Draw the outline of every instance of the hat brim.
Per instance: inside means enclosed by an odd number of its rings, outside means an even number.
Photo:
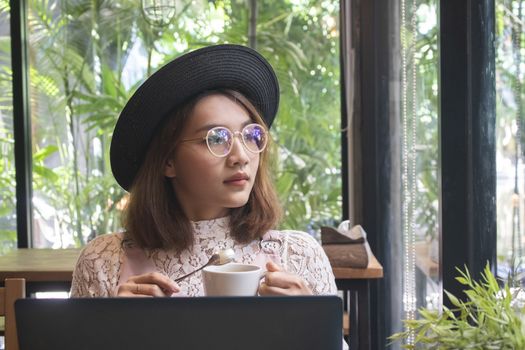
[[[268,62],[256,51],[247,47],[227,44],[211,46],[196,50],[178,57],[164,66],[152,75],[136,90],[123,109],[115,126],[110,148],[110,160],[114,177],[121,187],[129,191],[135,177],[139,170],[151,141],[158,127],[167,116],[189,99],[205,91],[221,89],[229,89],[238,91],[251,101],[261,114],[269,128],[272,123],[278,110],[279,100],[279,85],[274,71]]]

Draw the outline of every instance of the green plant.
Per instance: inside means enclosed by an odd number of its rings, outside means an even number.
[[[208,44],[222,42],[248,44],[249,11],[244,0],[206,1],[178,1],[176,15],[169,26],[155,27],[145,20],[139,1],[131,0],[29,0],[27,8],[29,75],[32,121],[33,193],[36,200],[34,215],[49,234],[41,240],[43,229],[38,228],[37,241],[57,247],[81,246],[94,235],[120,230],[120,209],[125,202],[125,195],[113,179],[109,162],[109,148],[113,126],[125,102],[145,78],[164,63],[183,52]],[[282,227],[314,231],[331,220],[339,221],[341,216],[340,95],[338,1],[295,1],[267,0],[258,2],[257,31],[257,48],[274,66],[281,85],[281,108],[271,133],[276,138],[278,165],[275,169],[275,179],[285,211]],[[0,195],[0,242],[15,246],[16,235],[14,157],[11,112],[11,74],[9,64],[10,50],[9,36],[0,36],[0,110]],[[9,16],[9,1],[0,0],[0,15]]]
[[[501,288],[487,264],[481,276],[481,281],[475,281],[466,268],[464,272],[458,269],[460,276],[455,279],[466,287],[465,293],[467,297],[466,302],[447,292],[448,298],[455,308],[451,309],[444,306],[442,314],[438,310],[419,309],[420,319],[403,321],[406,327],[405,331],[393,335],[388,339],[395,341],[414,339],[414,344],[405,344],[403,348],[410,349],[420,348],[430,349],[525,349],[525,334],[524,323],[525,309],[522,289],[513,289],[506,283]]]

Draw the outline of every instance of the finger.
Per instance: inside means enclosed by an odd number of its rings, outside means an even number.
[[[176,282],[175,282],[166,275],[156,272],[149,273],[132,277],[129,281],[139,284],[155,284],[159,286],[163,290],[170,294],[179,292],[180,289]]]
[[[131,284],[132,283],[125,283],[123,284],[118,286],[117,295],[117,296],[122,297],[127,297],[134,296],[134,295],[131,290],[132,289]]]
[[[151,298],[154,296],[141,294],[135,294],[130,292],[126,292],[118,295],[120,297],[132,297],[147,298]]]
[[[131,291],[136,295],[140,295],[156,297],[162,297],[167,296],[169,295],[156,284],[135,284],[135,290]]]
[[[276,287],[267,285],[266,283],[262,283],[259,287],[258,294],[262,296],[277,295],[287,296],[298,295],[302,295],[301,291],[297,289],[283,288]]]
[[[267,270],[272,272],[283,271],[282,267],[276,263],[272,261],[270,261],[266,263],[266,268]]]
[[[300,289],[304,287],[304,282],[300,277],[284,272],[279,271],[277,272],[271,272],[267,271],[265,278],[265,284],[272,287],[285,288],[295,288]]]
[[[119,297],[151,297],[151,295],[147,295],[136,293],[137,291],[137,286],[139,285],[132,283],[127,283],[122,285],[121,284],[118,288],[117,295]]]

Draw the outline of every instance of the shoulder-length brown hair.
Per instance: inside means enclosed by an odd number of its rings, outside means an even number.
[[[164,167],[173,154],[181,135],[183,127],[192,114],[195,106],[203,97],[215,94],[224,95],[244,108],[255,122],[267,126],[252,103],[239,92],[231,90],[216,90],[203,93],[185,104],[166,120],[153,138],[141,167],[131,187],[129,200],[123,216],[123,225],[126,230],[125,241],[131,241],[141,248],[152,249],[158,248],[167,249],[174,249],[179,252],[192,246],[194,240],[193,225],[184,212],[176,196],[169,179],[164,176]],[[270,174],[269,160],[273,148],[270,137],[267,149],[261,153],[259,166],[252,191],[247,202],[243,207],[230,209],[230,234],[238,243],[247,243],[262,236],[269,230],[276,226],[281,216],[281,207]]]

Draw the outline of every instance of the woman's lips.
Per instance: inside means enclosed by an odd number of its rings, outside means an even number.
[[[249,182],[249,178],[248,176],[244,174],[239,174],[241,175],[236,175],[229,178],[224,181],[224,183],[228,185],[243,186]]]
[[[237,180],[225,181],[224,183],[228,185],[243,186],[247,184],[249,182],[245,179],[241,179]]]

